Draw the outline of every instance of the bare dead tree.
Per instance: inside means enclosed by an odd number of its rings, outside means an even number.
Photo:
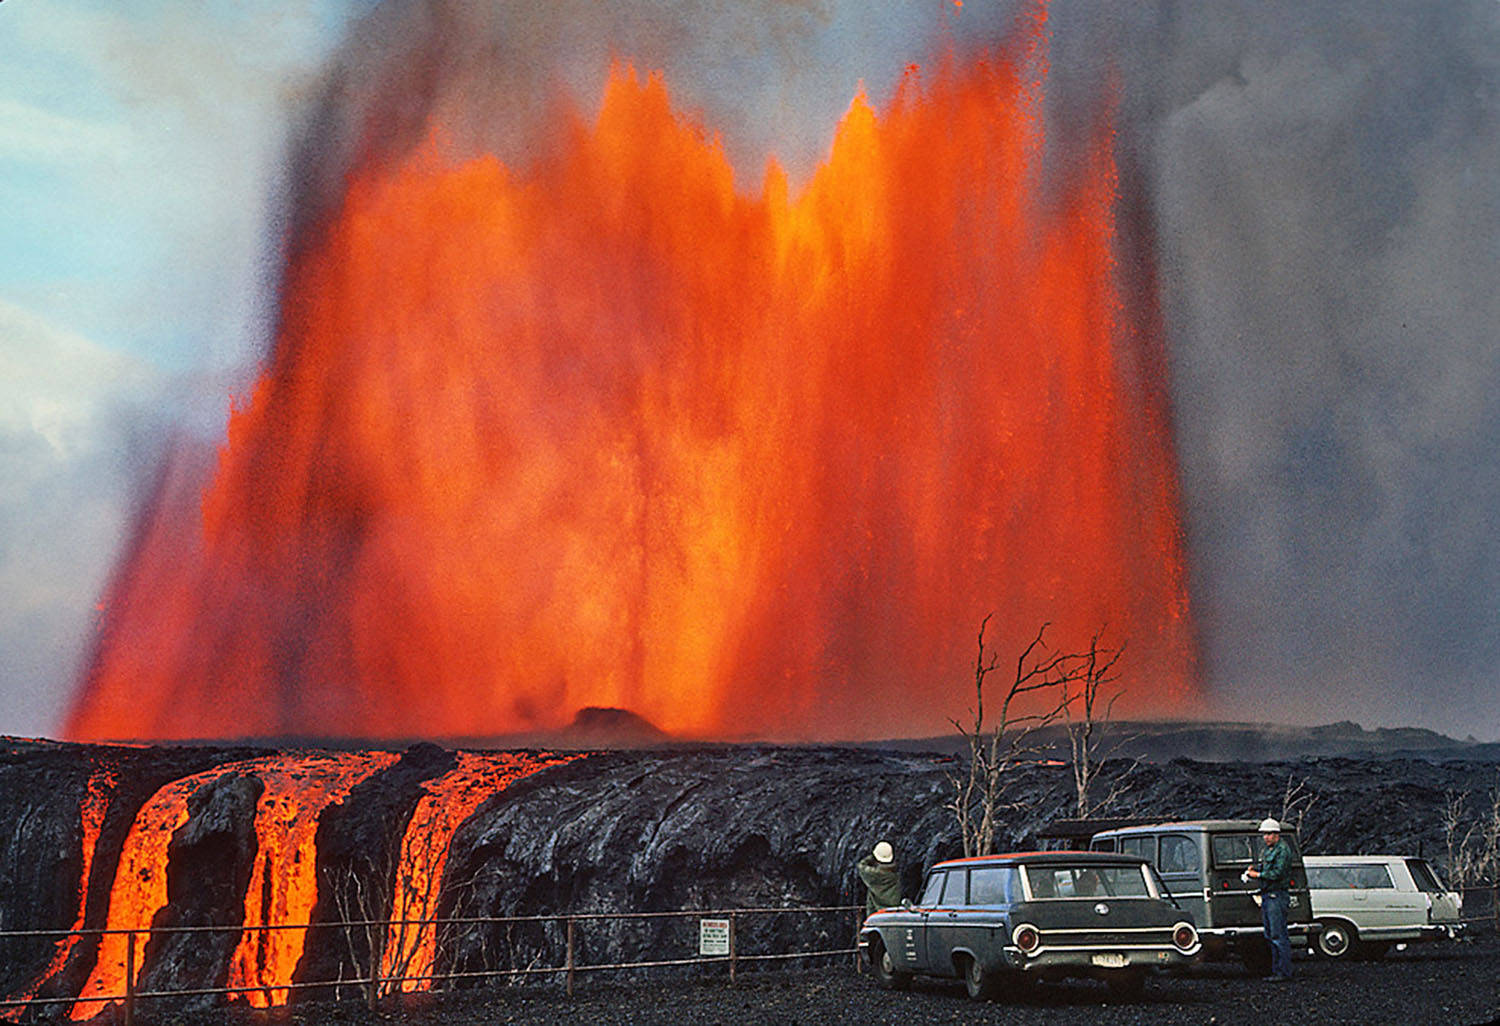
[[[995,840],[1012,770],[1035,756],[1041,748],[1032,742],[1034,732],[1062,717],[1067,701],[1067,687],[1086,671],[1087,658],[1079,653],[1055,652],[1047,647],[1044,637],[1048,624],[1044,623],[1016,660],[1014,675],[999,700],[997,718],[986,721],[985,690],[987,679],[1000,667],[999,655],[987,647],[984,634],[993,614],[985,616],[979,628],[974,673],[975,700],[971,727],[956,719],[950,720],[967,743],[968,765],[949,775],[954,794],[946,806],[956,816],[966,856],[994,853]]]
[[[1102,629],[1091,638],[1088,652],[1082,655],[1082,665],[1077,677],[1064,682],[1063,716],[1070,749],[1076,799],[1076,815],[1080,820],[1113,803],[1125,786],[1128,774],[1116,777],[1108,794],[1095,799],[1094,790],[1103,763],[1120,747],[1125,739],[1109,736],[1107,732],[1115,703],[1123,695],[1124,687],[1117,687],[1119,676],[1115,669],[1125,649],[1124,645],[1111,649],[1101,645]]]
[[[1306,778],[1298,781],[1293,774],[1288,774],[1279,821],[1285,827],[1289,826],[1300,838],[1303,834],[1303,827],[1311,810],[1316,803],[1317,797]]]

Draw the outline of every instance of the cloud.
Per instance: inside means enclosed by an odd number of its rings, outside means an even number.
[[[2,730],[36,735],[54,730],[88,640],[93,607],[124,534],[136,481],[160,453],[160,424],[142,403],[162,385],[143,364],[117,355],[14,304],[0,301],[0,596],[0,708],[6,710]]]

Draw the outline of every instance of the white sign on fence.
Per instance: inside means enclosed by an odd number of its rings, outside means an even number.
[[[700,919],[700,956],[728,955],[730,951],[729,928],[729,919]]]

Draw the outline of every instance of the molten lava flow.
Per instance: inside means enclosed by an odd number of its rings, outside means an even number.
[[[305,929],[255,929],[251,927],[309,923],[317,897],[315,837],[321,812],[331,804],[340,803],[354,785],[394,762],[398,756],[388,753],[303,756],[275,768],[265,767],[256,772],[266,786],[256,811],[257,856],[245,899],[245,930],[231,959],[227,986],[232,988],[261,987],[243,995],[255,1007],[285,1004],[294,971],[304,950]]]
[[[79,879],[78,909],[70,930],[80,930],[84,923],[89,883],[95,849],[111,795],[117,782],[115,771],[108,767],[95,768],[88,781],[85,795],[80,805],[81,864]],[[71,933],[59,939],[50,962],[22,992],[9,996],[8,1000],[28,1000],[37,994],[42,986],[64,968],[79,936]],[[25,1010],[25,1005],[0,1010],[0,1019],[17,1021]]]
[[[292,756],[273,756],[226,764],[164,785],[142,808],[125,839],[110,896],[106,930],[140,930],[133,936],[137,979],[141,973],[149,925],[167,901],[168,846],[173,835],[188,819],[187,799],[198,789],[227,774],[238,773],[260,777],[265,787],[256,812],[257,861],[245,902],[245,925],[306,924],[315,901],[315,854],[312,847],[318,816],[326,806],[343,798],[353,786],[396,759],[389,753],[317,753]],[[286,991],[275,989],[289,983],[304,942],[304,930],[246,930],[234,954],[228,985],[268,988],[248,995],[255,1005],[284,1002]],[[101,939],[95,966],[70,1014],[73,1020],[90,1019],[104,1009],[103,997],[124,994],[127,935],[107,932]]]
[[[441,777],[423,784],[426,793],[418,803],[403,835],[391,908],[392,925],[382,950],[381,977],[402,976],[401,990],[409,992],[430,990],[429,976],[434,969],[438,936],[435,925],[412,922],[435,917],[453,834],[483,801],[520,779],[549,766],[563,764],[579,756],[557,756],[530,753],[458,754],[458,766]]]
[[[668,731],[699,735],[862,736],[942,729],[962,695],[976,624],[993,610],[1002,652],[1050,621],[1049,640],[1080,648],[1103,623],[1129,647],[1127,702],[1136,712],[1191,700],[1195,677],[1172,454],[1146,340],[1114,269],[1114,172],[1109,131],[1100,130],[1090,159],[1066,170],[1043,168],[1044,17],[1007,53],[911,73],[883,112],[856,97],[814,178],[796,194],[773,162],[758,196],[738,192],[720,147],[673,110],[664,80],[614,69],[596,122],[560,122],[551,154],[525,170],[486,157],[447,160],[438,141],[390,165],[372,159],[351,178],[339,212],[304,238],[287,273],[277,345],[252,397],[235,411],[213,480],[189,502],[165,488],[114,588],[96,660],[66,729],[74,739],[271,734],[470,736],[560,727],[582,706],[628,708]]]

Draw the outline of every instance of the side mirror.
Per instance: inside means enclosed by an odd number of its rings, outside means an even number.
[[[910,910],[913,906],[911,900],[908,898],[903,898],[901,902],[901,908]]]

